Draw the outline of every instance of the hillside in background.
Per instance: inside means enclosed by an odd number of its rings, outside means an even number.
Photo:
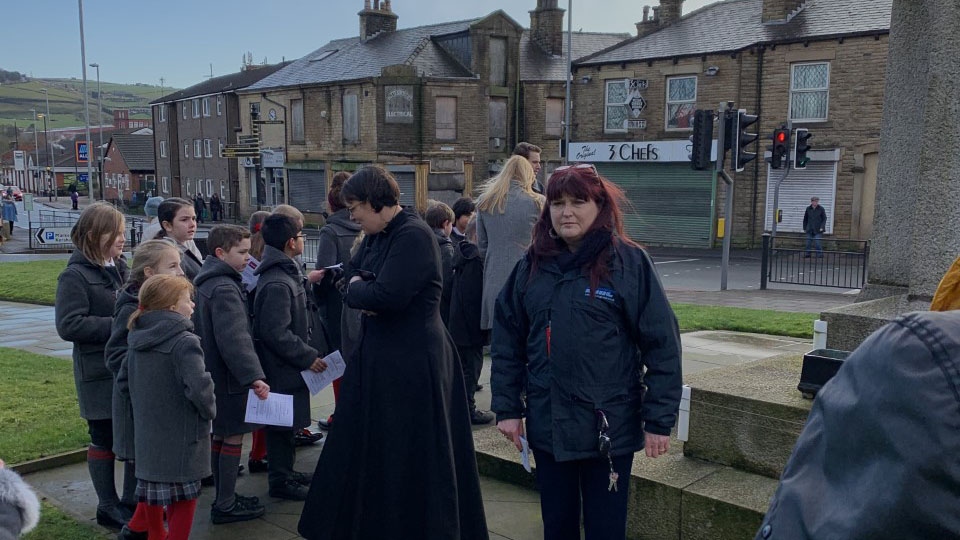
[[[48,129],[84,126],[82,79],[27,79],[11,76],[14,72],[2,72],[8,75],[0,79],[0,152],[7,150],[14,135],[13,127],[15,122],[22,138],[25,131],[30,133],[30,127],[33,123],[33,108],[39,114],[45,114],[47,105],[42,88],[48,89],[50,116],[47,123]],[[150,118],[148,102],[176,90],[175,88],[141,84],[121,84],[101,82],[103,108],[98,119],[97,83],[88,79],[88,87],[91,125],[113,123],[113,109],[131,109],[131,118]],[[38,130],[43,130],[43,120],[38,119]]]

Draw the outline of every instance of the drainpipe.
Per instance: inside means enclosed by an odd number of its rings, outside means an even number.
[[[751,213],[750,238],[750,246],[755,247],[758,196],[760,167],[759,166],[761,154],[758,147],[758,159],[754,160],[754,174]],[[758,60],[756,90],[756,102],[755,106],[757,118],[762,118],[762,87],[763,69],[765,45],[760,44],[758,48]],[[758,135],[762,135],[758,128]]]
[[[284,164],[286,165],[289,144],[288,141],[288,127],[289,119],[286,106],[270,99],[265,92],[261,92],[261,96],[263,100],[276,105],[282,109],[283,109],[284,121],[283,127],[284,137]],[[284,177],[284,203],[289,205],[289,191],[288,178],[285,172]],[[300,88],[301,98],[305,108],[305,101],[302,88]]]

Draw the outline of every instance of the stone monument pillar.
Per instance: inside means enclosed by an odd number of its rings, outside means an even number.
[[[868,283],[855,304],[822,313],[822,318],[828,322],[828,348],[852,350],[873,331],[902,313],[926,309],[940,279],[960,252],[960,41],[956,37],[960,22],[960,3],[955,0],[893,0],[876,197],[876,211],[868,272]]]

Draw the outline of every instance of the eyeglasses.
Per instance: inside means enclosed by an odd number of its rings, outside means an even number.
[[[357,203],[351,206],[347,206],[346,208],[348,211],[348,213],[352,215],[358,207],[362,205],[364,203]]]
[[[307,236],[306,234],[300,233],[296,235],[296,238],[304,238],[304,240]]]
[[[588,170],[592,171],[594,175],[599,176],[598,172],[594,165],[590,163],[579,163],[577,164],[560,166],[554,169],[554,172],[561,172],[565,170]]]

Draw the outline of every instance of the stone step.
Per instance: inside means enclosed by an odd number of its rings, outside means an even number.
[[[688,457],[678,448],[672,448],[668,455],[652,460],[640,454],[635,457],[631,477],[628,519],[628,537],[632,540],[661,540],[667,538],[688,540],[745,539],[752,538],[758,529],[777,484],[773,479]],[[480,475],[535,489],[535,476],[522,468],[519,453],[493,427],[473,433]]]
[[[685,377],[685,381],[691,388],[689,435],[683,450],[686,456],[699,459],[776,479],[780,477],[808,415],[812,401],[803,398],[797,389],[802,363],[802,355],[789,354],[739,365],[697,373]]]

